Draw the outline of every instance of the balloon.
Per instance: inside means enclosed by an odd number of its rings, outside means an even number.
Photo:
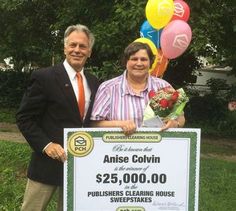
[[[157,61],[157,49],[155,45],[152,41],[147,38],[141,37],[143,38],[139,38],[134,41],[135,42],[139,42],[143,43],[148,44],[151,49],[153,54],[155,55],[155,59],[153,64],[151,68],[150,67],[150,71],[154,69],[156,65]]]
[[[135,42],[139,42],[148,44],[151,49],[153,54],[156,55],[157,55],[157,49],[155,45],[152,41],[147,38],[141,37],[143,38],[139,38],[134,41]]]
[[[171,19],[173,15],[174,11],[174,5],[173,0],[148,0],[147,4],[146,5],[145,11],[148,22],[150,23],[152,27],[156,29],[160,29],[167,25],[168,23]]]
[[[174,3],[174,15],[173,15],[171,20],[182,20],[187,22],[189,18],[190,14],[190,9],[188,5],[185,1],[181,0],[175,0]]]
[[[141,26],[140,31],[140,36],[143,37],[150,39],[156,46],[158,48],[160,48],[160,37],[162,30],[163,29],[158,30],[154,29],[149,23],[146,19],[146,22],[145,20]]]
[[[168,58],[168,59],[172,59],[177,57],[181,55],[187,48],[189,45],[191,41],[192,36],[192,32],[190,27],[185,21],[179,20],[174,20],[169,23],[163,30],[162,34],[161,35],[161,48],[164,56]]]
[[[158,77],[162,77],[164,75],[164,71],[165,72],[168,65],[169,61],[163,54],[161,50],[158,50],[158,60],[156,65],[150,73],[152,76]]]

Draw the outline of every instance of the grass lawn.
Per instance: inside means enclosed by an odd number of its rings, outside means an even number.
[[[30,157],[31,150],[27,144],[16,143],[5,141],[0,141],[0,164],[1,162],[0,169],[0,211],[16,211],[20,210],[21,205],[23,198],[26,182],[26,175],[27,167]],[[52,211],[56,210],[56,204],[53,200],[49,206],[48,210]]]
[[[231,162],[213,159],[201,159],[200,178],[200,188],[199,211],[235,211],[236,207],[236,162]]]
[[[0,122],[2,122],[15,123],[16,119],[15,121],[15,114],[17,109],[13,108],[4,108],[0,107]]]
[[[207,158],[201,158],[200,169],[200,182],[199,205],[199,211],[235,211],[236,205],[236,163],[231,161],[226,161],[215,158]],[[0,141],[0,181],[0,211],[19,210],[22,202],[26,181],[26,170],[30,155],[30,149],[27,144],[14,143],[5,141]],[[226,155],[233,155],[230,147],[227,154],[227,147],[223,152],[219,150],[217,146],[211,144],[210,152],[218,153]],[[47,210],[54,211],[56,206],[55,201],[54,199]],[[202,151],[206,152],[209,148],[208,144],[202,143]]]

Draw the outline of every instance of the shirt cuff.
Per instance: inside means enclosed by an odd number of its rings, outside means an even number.
[[[44,153],[46,149],[52,142],[49,143],[43,148],[42,152]]]

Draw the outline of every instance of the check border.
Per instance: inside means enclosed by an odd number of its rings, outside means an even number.
[[[198,183],[199,173],[199,166],[197,166],[197,162],[199,165],[199,159],[200,152],[196,151],[200,148],[200,142],[198,148],[198,137],[201,129],[184,129],[180,131],[177,129],[173,131],[166,131],[160,132],[155,129],[149,129],[147,130],[139,130],[136,134],[142,132],[153,133],[157,133],[163,138],[186,138],[190,139],[190,162],[189,181],[188,210],[191,211],[198,210],[198,192],[199,187]],[[72,211],[74,206],[74,156],[68,152],[67,171],[67,186],[70,191],[67,194],[67,210]],[[109,132],[109,134],[120,132],[116,130],[112,130],[112,128],[107,128],[106,130],[102,130],[97,128],[88,128],[87,131],[85,127],[82,131],[89,133],[93,137],[103,137],[104,134]],[[65,135],[65,139],[68,140],[75,133],[82,130],[80,129],[69,129]]]

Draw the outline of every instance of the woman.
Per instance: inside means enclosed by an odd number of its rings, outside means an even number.
[[[162,79],[150,76],[149,74],[149,70],[154,61],[154,56],[149,46],[146,44],[138,42],[134,42],[127,46],[124,52],[124,62],[126,69],[122,75],[107,81],[101,84],[96,95],[91,118],[93,121],[93,126],[98,127],[121,127],[126,135],[132,134],[137,128],[142,126],[144,110],[149,100],[148,94],[150,90],[159,90],[165,87],[171,87],[171,85],[166,81]],[[163,130],[175,127],[182,127],[186,121],[183,115],[174,120],[170,120],[160,129]]]

